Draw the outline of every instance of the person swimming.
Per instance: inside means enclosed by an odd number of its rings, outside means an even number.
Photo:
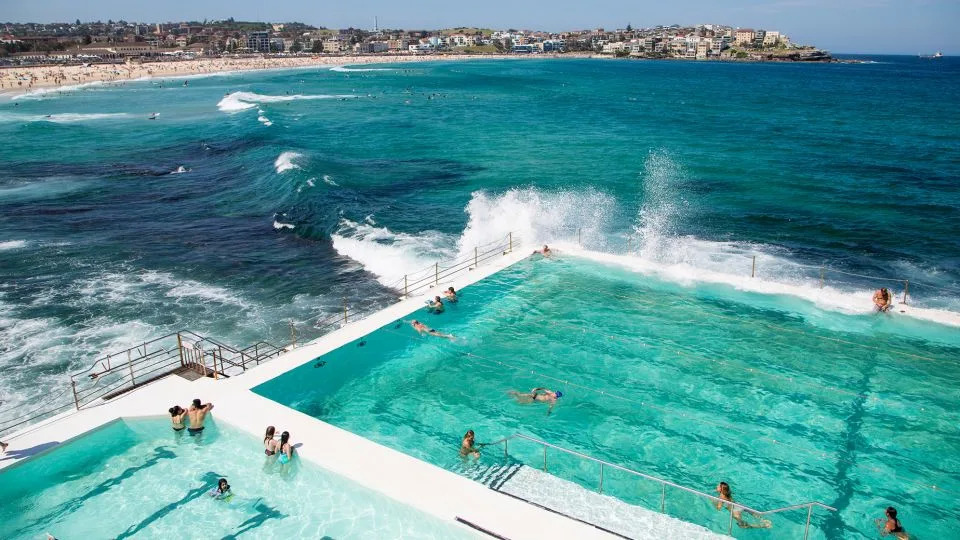
[[[553,391],[543,387],[537,387],[528,392],[520,392],[513,390],[508,392],[515,399],[517,403],[523,404],[538,403],[549,403],[549,407],[546,414],[549,416],[557,402],[564,395],[562,391]]]
[[[735,504],[730,486],[727,482],[722,481],[716,486],[716,491],[720,500],[716,504],[716,509],[721,510],[725,507],[731,511],[733,519],[735,520],[740,528],[770,528],[773,524],[768,520],[762,519],[756,524],[751,524],[744,520],[739,506]]]
[[[448,301],[454,303],[458,302],[458,297],[456,292],[452,286],[445,291],[444,290],[444,295]]]
[[[217,487],[209,492],[207,493],[214,498],[220,500],[227,500],[233,496],[230,485],[225,478],[219,478]]]
[[[462,440],[459,453],[462,458],[472,457],[479,460],[480,453],[475,443],[475,435],[473,430],[468,430]]]
[[[892,306],[891,296],[887,288],[881,288],[875,292],[873,296],[874,309],[878,312],[887,312]]]
[[[449,334],[445,334],[438,331],[430,328],[421,322],[415,319],[411,321],[411,325],[421,336],[426,335],[430,335],[435,337],[439,337],[452,340],[454,336]]]
[[[265,433],[263,442],[264,448],[264,452],[266,456],[272,456],[276,454],[278,447],[278,443],[275,439],[275,426],[268,426]]]
[[[204,421],[207,414],[214,408],[212,403],[203,404],[199,398],[193,400],[189,410],[187,411],[190,421],[190,427],[186,428],[190,435],[196,435],[203,431],[204,427]]]
[[[898,518],[898,512],[894,507],[890,506],[885,511],[885,518],[880,518],[876,520],[880,530],[880,534],[884,536],[893,535],[900,540],[906,540],[910,537],[907,534]]]
[[[281,435],[278,446],[279,455],[278,462],[282,465],[289,463],[292,458],[293,452],[293,446],[289,443],[290,435],[288,431],[284,431]]]
[[[427,302],[427,310],[432,313],[437,314],[443,313],[445,308],[440,296],[436,296],[434,300]]]
[[[549,247],[545,244],[542,249],[533,251],[533,254],[540,254],[544,256],[544,257],[548,257],[552,255],[552,252]]]
[[[187,414],[187,411],[178,405],[176,405],[167,410],[171,416],[172,425],[172,429],[177,432],[184,430],[185,426],[183,422],[184,418]]]

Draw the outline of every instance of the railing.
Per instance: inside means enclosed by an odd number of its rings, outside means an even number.
[[[610,471],[615,471],[626,475],[655,483],[659,488],[659,504],[650,509],[667,514],[668,489],[674,490],[729,510],[730,514],[726,524],[726,534],[733,535],[734,523],[746,523],[742,517],[743,511],[761,520],[776,515],[801,510],[806,512],[803,528],[802,538],[806,540],[809,536],[809,531],[814,509],[818,508],[833,512],[837,509],[820,502],[809,502],[761,511],[739,503],[725,500],[710,494],[599,459],[577,451],[571,450],[522,434],[517,433],[485,445],[490,446],[503,445],[504,459],[511,458],[509,441],[521,440],[535,444],[542,448],[542,463],[538,455],[536,459],[538,467],[542,466],[542,470],[549,473],[548,449],[574,457],[581,461],[588,461],[598,465],[596,480],[598,493],[604,494],[605,473],[609,481]],[[697,523],[694,519],[680,517],[686,521]],[[743,528],[756,528],[748,524]],[[684,510],[690,509],[683,505]]]

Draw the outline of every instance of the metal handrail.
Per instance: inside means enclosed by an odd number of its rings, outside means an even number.
[[[541,445],[544,449],[543,458],[544,470],[547,471],[547,447],[558,451],[600,464],[599,493],[603,493],[604,468],[610,468],[628,473],[657,483],[664,487],[661,491],[660,512],[664,510],[667,486],[702,497],[727,506],[731,511],[730,527],[732,531],[733,515],[734,509],[741,509],[757,516],[764,516],[792,510],[807,509],[807,514],[804,537],[807,538],[813,508],[817,507],[836,512],[837,509],[818,501],[808,502],[761,511],[740,503],[726,500],[716,496],[613,463],[573,450],[568,449],[520,433],[516,433],[496,441],[485,444],[485,446],[504,445],[504,457],[509,457],[508,440],[520,439]]]

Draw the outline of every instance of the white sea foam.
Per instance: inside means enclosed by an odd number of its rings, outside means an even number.
[[[8,113],[0,113],[0,122],[40,122],[63,123],[72,123],[125,118],[131,117],[126,113],[60,113],[48,115],[35,115]]]
[[[388,229],[342,219],[338,230],[332,237],[334,249],[340,254],[360,263],[366,270],[376,275],[379,281],[384,285],[393,286],[407,274],[413,274],[438,261],[447,259],[451,254],[454,241],[454,237],[435,231],[424,231],[416,234],[396,233]]]
[[[276,230],[280,230],[287,229],[291,230],[295,229],[295,224],[283,223],[277,220],[273,221],[273,228]]]
[[[303,156],[302,154],[290,151],[285,151],[278,156],[274,163],[276,172],[279,174],[289,170],[300,169],[301,167],[292,161]]]
[[[334,186],[340,186],[328,175],[323,175],[322,177],[323,181],[329,185]]]
[[[314,187],[315,185],[315,178],[311,178],[306,181],[308,187]]]
[[[27,245],[27,241],[23,240],[12,240],[0,242],[0,251],[10,250],[23,248]]]
[[[35,89],[25,93],[12,96],[10,100],[31,100],[42,99],[48,97],[53,97],[62,93],[68,93],[93,87],[106,85],[106,81],[93,81],[91,82],[71,85],[67,85],[56,87],[47,87]]]
[[[352,94],[342,95],[329,95],[325,94],[315,95],[303,95],[299,94],[291,95],[266,95],[249,92],[240,91],[231,93],[222,98],[218,103],[218,109],[223,112],[236,112],[258,107],[258,104],[267,103],[272,103],[303,100],[344,99],[358,97]]]
[[[330,71],[339,72],[372,72],[389,71],[393,71],[393,68],[353,68],[345,66],[335,66],[330,68]]]
[[[188,169],[181,165],[177,167],[177,169],[169,173],[169,174],[173,175],[187,173],[185,172],[190,172],[190,169]]]
[[[268,127],[272,125],[272,122],[268,118],[261,114],[261,115],[258,116],[257,121],[261,123]]]

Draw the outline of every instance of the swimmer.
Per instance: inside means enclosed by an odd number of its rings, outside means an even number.
[[[549,247],[545,244],[542,249],[533,251],[533,254],[540,254],[544,256],[545,257],[549,257],[553,254]]]
[[[435,314],[440,314],[444,312],[444,305],[439,296],[436,296],[433,301],[428,301],[427,306],[427,310]]]
[[[452,286],[445,291],[444,290],[444,295],[449,302],[455,303],[459,300],[456,292]]]
[[[217,487],[209,492],[207,493],[214,498],[220,500],[226,500],[230,498],[234,494],[229,490],[231,490],[230,486],[225,478],[220,478]]]
[[[274,439],[275,431],[275,426],[268,426],[266,430],[263,443],[264,447],[264,452],[266,456],[271,456],[275,455],[278,449],[278,442]]]
[[[416,320],[412,320],[411,325],[421,336],[426,335],[430,335],[435,337],[439,337],[452,340],[454,336],[449,334],[445,334],[433,329],[429,328],[424,324]]]
[[[899,540],[906,540],[909,538],[897,516],[897,510],[892,506],[885,509],[885,518],[880,518],[876,520],[879,529],[882,536],[894,535]]]
[[[890,294],[887,288],[881,288],[874,293],[873,297],[874,309],[878,312],[887,312],[892,306]]]
[[[562,391],[554,391],[541,387],[537,387],[526,393],[511,390],[509,394],[514,397],[517,403],[524,404],[528,404],[538,402],[545,403],[549,403],[549,407],[546,414],[549,416],[557,402],[557,400],[563,397]]]
[[[176,405],[167,410],[171,416],[172,425],[172,429],[177,432],[184,430],[185,426],[183,421],[185,416],[187,415],[187,411],[178,405]]]
[[[282,465],[289,463],[292,458],[293,452],[293,446],[289,443],[290,435],[288,431],[284,431],[281,435],[278,446],[279,455],[278,462]]]
[[[472,457],[479,460],[480,454],[479,450],[475,444],[475,435],[473,430],[468,430],[462,440],[459,453],[462,458]]]
[[[188,414],[190,421],[190,427],[186,428],[190,435],[195,435],[201,433],[204,428],[203,424],[206,416],[213,408],[213,403],[202,404],[201,399],[194,399],[189,409]]]
[[[721,510],[725,507],[731,511],[733,518],[737,523],[740,528],[770,528],[773,524],[768,520],[762,519],[756,524],[751,524],[744,520],[739,506],[729,503],[734,503],[730,486],[727,482],[721,482],[717,485],[716,490],[718,497],[722,501],[717,501],[716,506],[717,510]]]

